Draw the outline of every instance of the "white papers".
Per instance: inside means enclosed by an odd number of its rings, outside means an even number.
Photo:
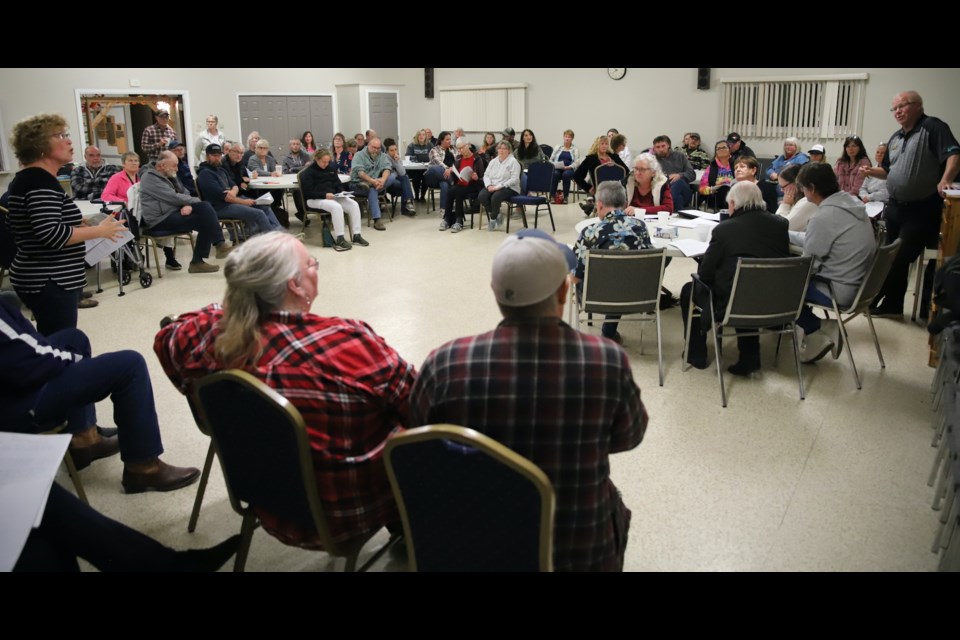
[[[715,213],[711,213],[698,210],[681,210],[676,213],[689,217],[702,218],[719,222],[720,220],[720,216],[719,212]]]
[[[881,202],[872,201],[867,203],[866,204],[866,213],[870,218],[874,218],[879,215],[884,210],[885,204]],[[959,191],[956,195],[960,195]]]
[[[470,182],[471,179],[474,173],[472,167],[468,166],[463,168],[459,175],[459,179],[465,182]]]
[[[672,226],[691,229],[700,226],[700,220],[688,220],[676,219],[669,222]]]
[[[563,169],[567,168],[567,164],[566,166],[563,161],[556,161],[558,162],[554,162],[554,168],[559,169],[563,170]]]
[[[958,196],[960,196],[960,189],[945,189],[944,192],[945,195],[957,197]]]
[[[85,260],[89,266],[94,266],[104,259],[108,256],[122,248],[128,242],[134,239],[133,234],[127,229],[125,229],[119,239],[97,238],[85,241]]]
[[[678,239],[669,243],[669,245],[681,251],[682,254],[687,257],[693,257],[703,255],[707,249],[708,243],[702,241],[691,239]]]
[[[268,205],[273,203],[274,199],[271,193],[268,191],[256,199],[255,204],[262,205]]]
[[[343,197],[354,198],[355,196],[354,192],[348,191],[344,191],[334,194],[335,197]]]
[[[39,525],[54,477],[71,438],[70,434],[46,435],[34,435],[0,432],[0,510],[3,514],[0,524],[0,571],[7,572],[12,570],[22,550],[31,529]]]
[[[454,166],[449,167],[449,168],[454,176],[456,176],[457,179],[461,179],[461,175],[460,173],[455,166]]]

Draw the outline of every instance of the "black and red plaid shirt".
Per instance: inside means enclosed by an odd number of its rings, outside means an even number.
[[[245,368],[294,404],[305,420],[312,449],[319,496],[329,520],[332,535],[340,542],[400,521],[386,473],[382,455],[386,440],[408,423],[408,397],[416,376],[415,370],[364,322],[288,312],[274,312],[261,327],[263,353],[255,367]],[[184,314],[157,334],[154,348],[166,373],[181,391],[188,389],[191,380],[224,368],[215,358],[214,345],[222,312],[218,303],[194,313]],[[258,513],[264,528],[289,544],[310,545],[306,534],[264,513]]]
[[[648,419],[625,352],[612,341],[576,331],[558,319],[540,318],[527,320],[504,320],[494,331],[449,342],[432,352],[425,361],[411,395],[411,425],[450,423],[468,427],[488,435],[539,466],[551,480],[557,499],[554,541],[554,566],[557,571],[620,570],[630,516],[610,478],[608,454],[635,448],[643,439]]]

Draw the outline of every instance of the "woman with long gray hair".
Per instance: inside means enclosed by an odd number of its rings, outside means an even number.
[[[344,541],[400,522],[381,455],[387,438],[407,425],[409,393],[415,378],[415,370],[363,321],[321,316],[309,312],[318,292],[318,262],[297,238],[281,232],[270,232],[250,239],[230,255],[224,271],[227,284],[223,305],[215,304],[179,317],[156,335],[155,350],[169,378],[182,390],[191,380],[220,369],[241,368],[263,380],[297,407],[306,422],[320,499],[329,517],[332,536]],[[309,543],[311,534],[267,512],[258,514],[266,530],[289,544]]]

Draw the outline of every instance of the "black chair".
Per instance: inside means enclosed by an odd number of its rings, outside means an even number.
[[[522,216],[524,227],[528,227],[524,206],[528,205],[535,206],[535,213],[534,228],[537,228],[539,211],[540,207],[545,206],[549,215],[553,231],[556,231],[550,201],[554,166],[548,162],[537,162],[528,166],[526,194],[515,196],[509,199],[511,204],[521,206]],[[506,233],[509,234],[509,215],[507,219]]]
[[[795,323],[804,305],[813,260],[809,256],[777,259],[739,258],[728,303],[721,320],[709,319],[714,338],[715,354],[723,408],[728,406],[721,364],[722,338],[735,335],[722,333],[725,327],[744,330],[739,336],[758,336],[769,333],[790,335],[793,343],[800,398],[804,400],[805,394],[795,330]],[[684,348],[682,358],[685,363],[695,305],[692,300],[708,299],[710,312],[715,309],[712,289],[693,273],[693,295],[688,314]]]
[[[238,370],[230,370],[209,375],[196,382],[196,396],[199,403],[200,423],[209,428],[221,465],[233,508],[243,519],[241,530],[242,538],[234,570],[243,572],[254,529],[260,524],[255,510],[267,512],[309,534],[312,539],[300,545],[307,548],[322,548],[332,556],[347,557],[345,571],[354,571],[361,548],[376,532],[344,542],[337,542],[332,536],[318,496],[311,451],[304,421],[298,410],[285,398],[248,373]],[[376,552],[359,570],[364,571],[398,540],[393,538]]]
[[[582,295],[576,300],[577,310],[576,324],[579,331],[583,314],[621,314],[620,321],[655,322],[657,331],[657,350],[659,373],[659,385],[663,386],[663,364],[659,298],[665,264],[665,250],[661,248],[633,251],[592,249],[588,252],[585,267]],[[623,318],[624,314],[641,314],[636,317]],[[642,356],[643,336],[641,327],[641,352]]]
[[[627,172],[622,166],[615,164],[601,165],[595,169],[593,179],[593,184],[595,188],[605,181],[614,181],[622,183],[627,179]]]
[[[540,144],[539,146],[541,150],[548,159],[552,156],[553,148],[549,145],[544,144]]]
[[[322,227],[332,236],[332,227],[331,214],[327,211],[320,209],[315,209],[308,206],[304,197],[300,189],[294,189],[293,194],[294,201],[298,214],[298,218],[302,216],[301,220],[305,230],[310,224],[310,216],[315,215],[320,219]],[[326,240],[327,233],[321,233],[321,247],[328,246]]]
[[[880,290],[886,278],[901,245],[901,240],[897,239],[893,243],[879,247],[854,299],[850,305],[842,308],[837,305],[832,283],[828,282],[832,306],[811,303],[811,306],[824,310],[827,318],[831,310],[836,314],[843,342],[847,345],[846,352],[855,377],[857,389],[862,389],[862,384],[855,363],[845,325],[862,313],[867,319],[881,366],[886,368],[879,341],[870,312],[870,307]]]
[[[450,425],[435,425],[411,429],[387,441],[385,456],[388,475],[401,513],[411,571],[503,572],[508,571],[552,571],[555,496],[549,479],[536,465],[494,440],[471,429]]]

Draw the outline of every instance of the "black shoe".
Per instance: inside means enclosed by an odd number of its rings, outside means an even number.
[[[903,315],[903,308],[898,309],[881,304],[879,307],[870,307],[870,315],[875,318],[883,318],[902,319]]]
[[[182,270],[182,266],[176,259],[171,257],[172,258],[167,258],[165,265],[167,269],[174,271]]]
[[[603,336],[621,345],[623,344],[623,339],[620,333],[616,332],[613,336]]]
[[[105,428],[98,425],[96,428],[98,432],[102,438],[109,438],[117,435],[117,428]]]
[[[80,448],[70,448],[69,450],[75,467],[78,471],[86,468],[94,461],[115,455],[120,452],[119,441],[117,437],[107,438],[101,437],[99,441],[92,445]]]
[[[732,374],[738,376],[748,376],[752,373],[760,370],[761,367],[759,362],[755,361],[738,361],[738,362],[728,367],[727,371]]]
[[[709,365],[706,355],[698,357],[693,355],[687,357],[687,363],[693,367],[697,369],[702,370],[707,369]]]
[[[365,246],[363,247],[369,246],[369,242],[366,239],[362,238],[361,234],[357,234],[353,236],[352,243],[361,246]]]
[[[171,571],[180,572],[214,572],[224,565],[238,550],[242,537],[237,533],[216,546],[205,549],[196,549],[176,552],[175,557],[171,564]]]

